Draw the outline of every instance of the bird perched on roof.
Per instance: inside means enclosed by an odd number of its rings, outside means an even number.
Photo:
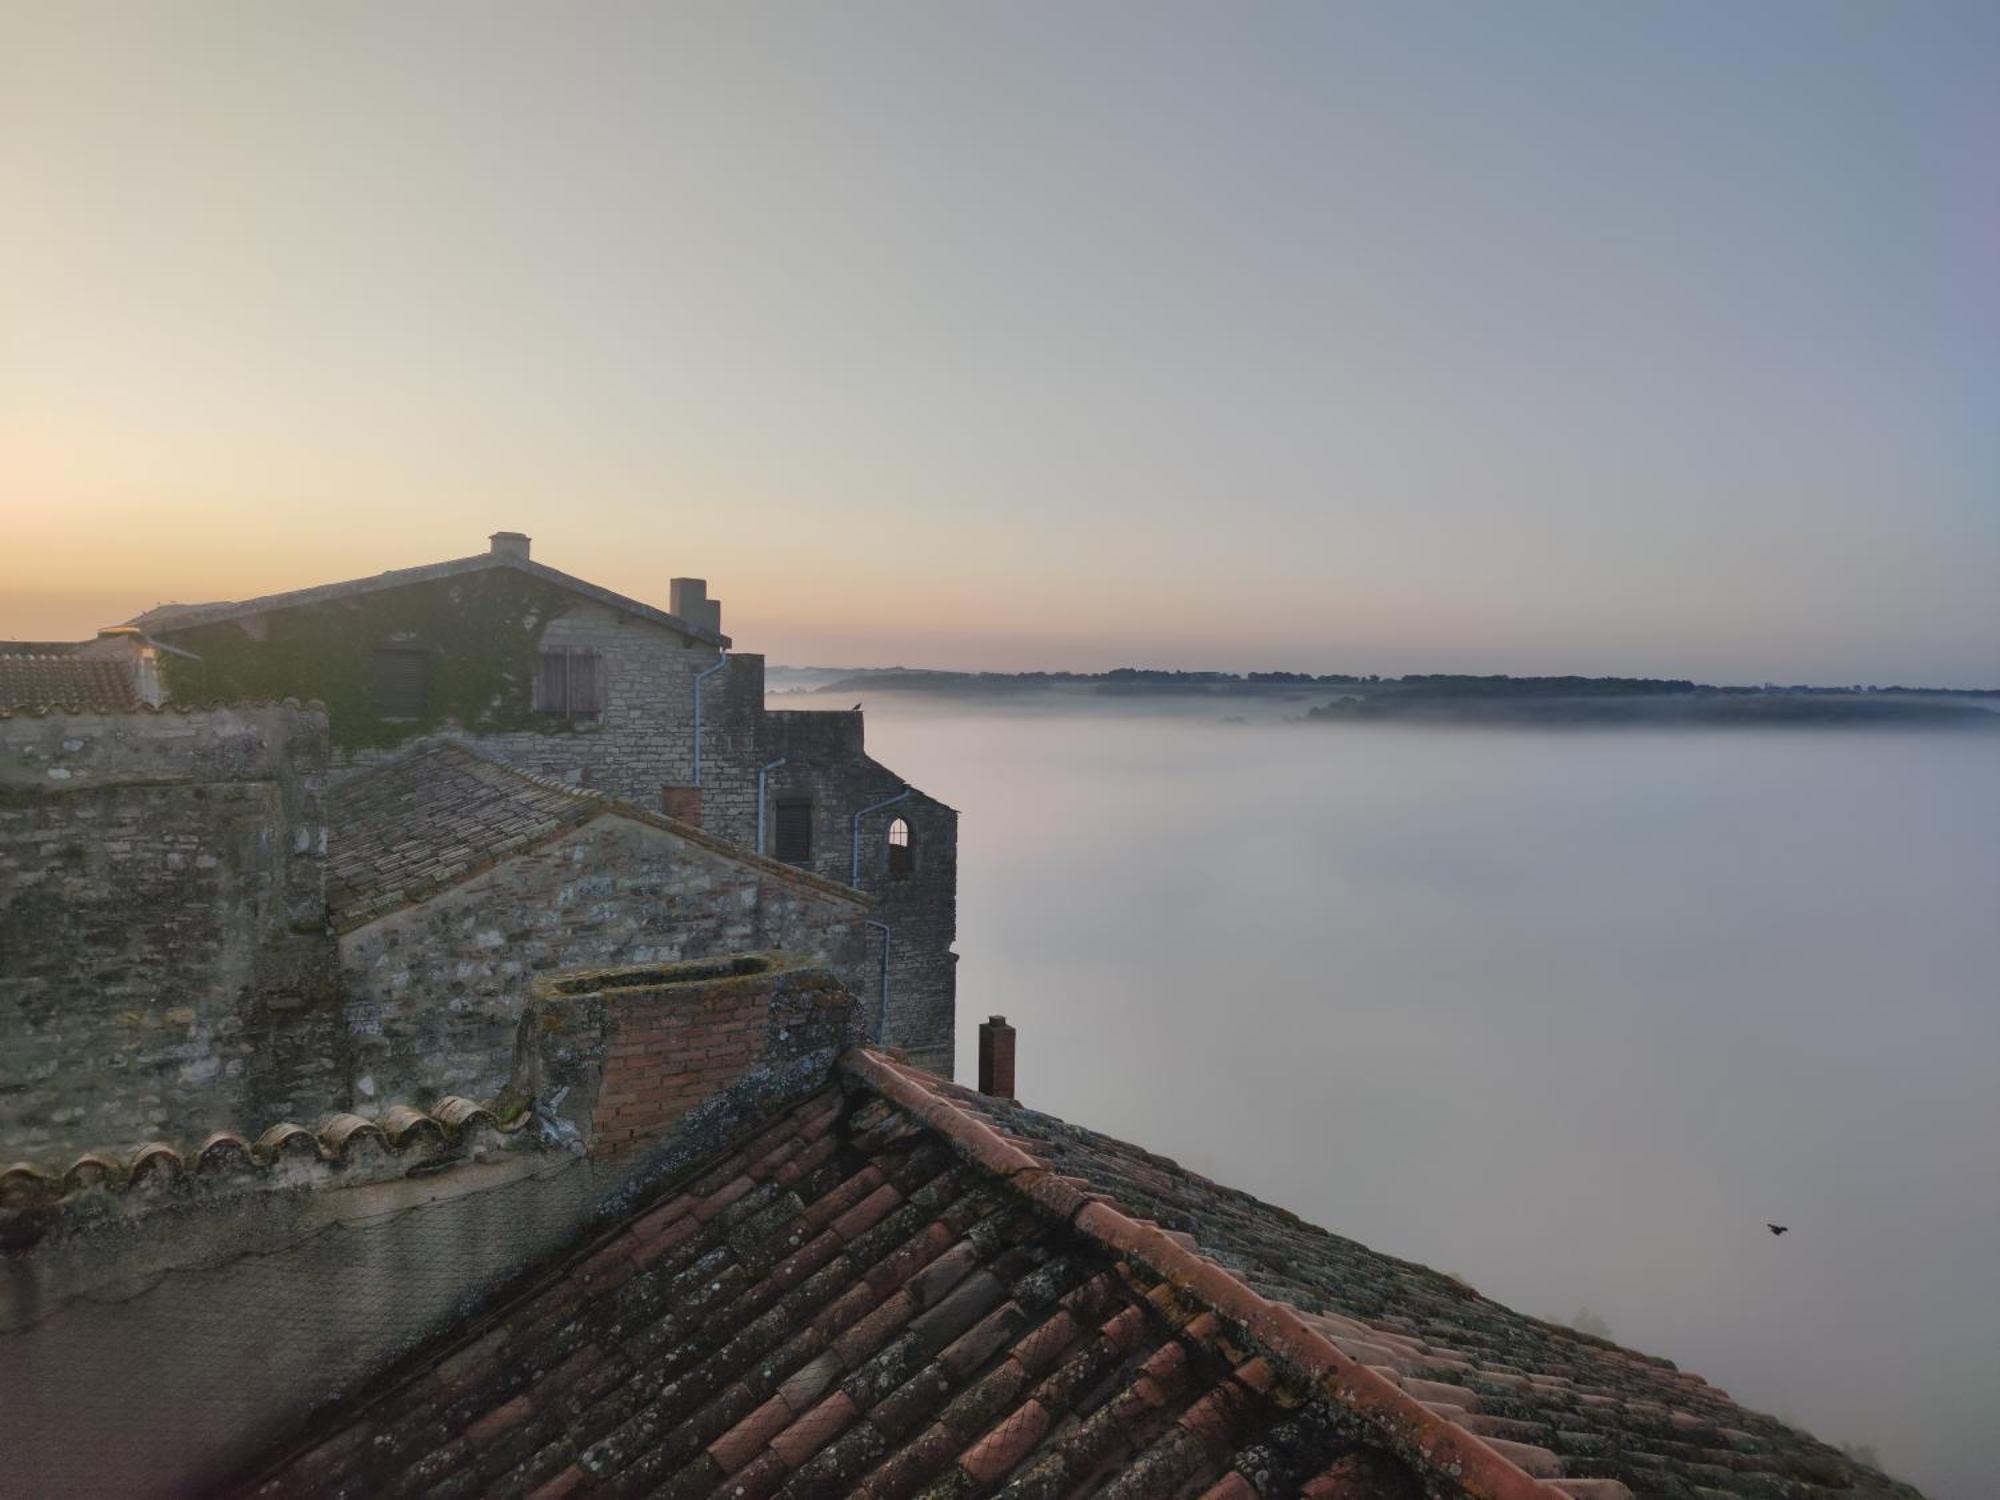
[[[1781,1225],[1773,1223],[1767,1223],[1767,1227],[1774,1236],[1779,1236],[1788,1232],[1789,1226]]]
[[[857,712],[861,711],[863,706],[861,702],[857,702],[850,711]]]

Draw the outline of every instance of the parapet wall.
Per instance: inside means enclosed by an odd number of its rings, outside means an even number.
[[[152,1139],[204,1133],[216,1118],[283,1118],[318,1076],[331,1072],[336,961],[326,921],[324,787],[329,743],[324,711],[291,703],[125,713],[0,716],[0,1135],[12,1155],[37,1159],[96,1146],[127,1150]]]

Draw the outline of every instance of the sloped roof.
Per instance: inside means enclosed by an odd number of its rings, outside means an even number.
[[[163,604],[138,615],[130,623],[158,636],[203,625],[351,597],[494,569],[513,569],[599,603],[707,643],[727,648],[731,640],[717,631],[514,553],[491,552],[437,563],[387,571],[374,576],[272,594],[243,601],[223,601],[195,604]]]
[[[263,1476],[254,1493],[638,1494],[700,1496],[983,1494],[1008,1475],[1036,1475],[1040,1494],[1194,1495],[1249,1463],[1305,1481],[1331,1470],[1367,1477],[1371,1486],[1340,1494],[1415,1500],[1422,1494],[1406,1467],[1311,1411],[1271,1362],[1236,1346],[1217,1317],[1160,1285],[1147,1288],[1121,1274],[1115,1256],[968,1162],[886,1099],[833,1088],[795,1108],[688,1186],[642,1213],[427,1370],[377,1399],[316,1447]]]
[[[571,789],[514,771],[448,742],[428,741],[396,759],[335,784],[328,793],[328,907],[337,925],[344,926],[400,907],[465,878],[500,858],[592,817],[603,805]]]
[[[72,649],[29,651],[0,650],[0,712],[59,709],[74,713],[129,712],[143,708],[130,665],[119,659],[81,656]]]
[[[1915,1494],[1661,1362],[1512,1313],[1431,1272],[1369,1251],[1138,1149],[939,1081],[872,1052],[844,1059],[840,1088],[813,1096],[542,1278],[514,1302],[420,1356],[391,1387],[337,1415],[315,1443],[252,1480],[255,1495],[403,1492],[771,1497],[1125,1496],[1242,1500],[1281,1495],[1411,1500],[1424,1493],[1504,1500],[1624,1500],[1627,1496],[1910,1497]]]
[[[455,741],[421,740],[400,756],[336,783],[328,792],[328,909],[337,929],[350,930],[465,881],[505,859],[607,813],[645,823],[786,881],[865,905],[868,899],[853,889],[760,856],[691,825],[615,800],[595,791],[536,776],[488,758]]]

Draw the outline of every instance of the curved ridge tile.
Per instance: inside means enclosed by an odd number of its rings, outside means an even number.
[[[134,1155],[128,1169],[128,1181],[131,1186],[154,1184],[165,1185],[179,1181],[185,1175],[185,1164],[179,1152],[164,1142],[156,1141],[144,1146]]]
[[[407,1105],[398,1104],[392,1106],[380,1116],[378,1123],[390,1146],[399,1152],[428,1144],[441,1147],[448,1141],[448,1132],[440,1121]]]
[[[489,1108],[465,1097],[450,1095],[440,1099],[430,1113],[455,1137],[468,1128],[482,1123],[490,1128],[500,1129],[498,1119]]]
[[[345,1161],[351,1153],[371,1139],[387,1147],[388,1139],[382,1127],[373,1120],[348,1112],[332,1115],[322,1123],[316,1135],[324,1158],[330,1160]]]
[[[221,1174],[251,1170],[256,1164],[251,1145],[240,1135],[231,1131],[219,1130],[213,1132],[197,1147],[189,1162],[197,1174]]]
[[[100,1185],[115,1187],[123,1184],[125,1175],[122,1166],[114,1159],[96,1152],[88,1152],[77,1158],[63,1175],[63,1184],[66,1192],[76,1192]]]
[[[57,1196],[61,1190],[61,1179],[50,1175],[25,1162],[14,1162],[0,1172],[0,1207],[20,1207]]]
[[[294,1122],[275,1123],[260,1135],[252,1149],[254,1159],[263,1164],[271,1164],[286,1156],[292,1156],[304,1159],[317,1159],[319,1155],[318,1143],[312,1133]]]

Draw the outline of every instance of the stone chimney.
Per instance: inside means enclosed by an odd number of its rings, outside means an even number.
[[[1016,1031],[1003,1016],[995,1015],[980,1025],[978,1036],[978,1091],[983,1094],[1013,1100],[1015,1096]]]
[[[726,1093],[737,1108],[789,1098],[825,1079],[840,1052],[864,1039],[859,1005],[829,972],[786,954],[758,953],[554,976],[536,985],[517,1034],[515,1069],[509,1094],[572,1127],[592,1157],[614,1156],[649,1145],[673,1131],[687,1116]]]
[[[691,625],[720,634],[720,601],[708,598],[706,579],[682,577],[670,580],[670,612]]]
[[[531,551],[531,538],[523,533],[512,531],[498,531],[489,536],[489,549],[491,554],[517,557],[523,560],[529,560]]]

